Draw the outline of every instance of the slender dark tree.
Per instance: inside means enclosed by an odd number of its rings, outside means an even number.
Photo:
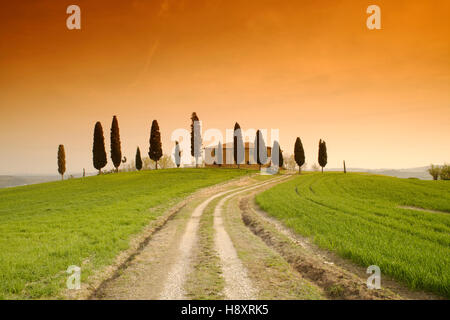
[[[301,167],[304,165],[305,161],[305,155],[304,150],[301,139],[298,136],[296,139],[294,150],[294,155],[295,161],[299,167],[299,173],[301,173]]]
[[[137,170],[139,171],[141,170],[143,165],[141,155],[140,149],[138,146],[137,149],[135,159],[135,165]]]
[[[122,161],[121,145],[119,127],[117,119],[117,118],[114,114],[111,127],[110,139],[111,153],[111,158],[117,173],[120,165]]]
[[[261,170],[261,166],[267,162],[267,148],[265,144],[264,139],[260,130],[257,130],[255,137],[254,150],[254,155],[255,161],[259,166],[259,170]]]
[[[327,162],[327,152],[326,145],[325,141],[324,141],[320,139],[319,143],[319,147],[318,160],[319,164],[322,168],[322,174],[323,172],[323,168],[326,166]]]
[[[103,173],[101,172],[102,168],[106,166],[107,162],[107,157],[105,149],[105,145],[103,131],[102,126],[100,122],[97,122],[95,126],[94,132],[93,153],[93,164],[96,169],[99,170],[99,174]]]
[[[282,168],[284,164],[284,160],[281,148],[279,145],[279,155],[278,159],[279,163],[279,167]]]
[[[58,171],[62,178],[63,181],[64,179],[64,174],[66,170],[66,165],[65,152],[64,145],[60,144],[58,148]]]
[[[344,173],[347,173],[346,168],[346,164],[344,159],[343,162]]]
[[[181,163],[181,153],[180,146],[178,142],[179,141],[176,141],[174,154],[175,162],[176,165],[178,169],[179,168]]]
[[[215,154],[216,158],[216,162],[219,166],[220,168],[223,163],[223,147],[221,142],[219,141],[217,148],[217,152]]]
[[[158,169],[158,160],[162,157],[163,153],[162,150],[161,137],[158,122],[155,120],[153,120],[151,128],[150,141],[149,155],[150,159],[154,160],[156,164],[155,168]]]
[[[240,164],[245,160],[245,153],[243,141],[242,133],[240,125],[236,122],[234,128],[233,148],[234,154],[233,153],[234,159],[234,161],[237,165],[238,169],[240,168]]]
[[[198,168],[198,159],[201,155],[201,144],[202,146],[201,132],[199,119],[196,113],[194,111],[191,116],[191,156],[195,158],[196,168]]]
[[[271,154],[271,159],[272,165],[276,166],[277,167],[281,167],[280,162],[281,149],[278,141],[276,140],[275,140],[272,147]]]

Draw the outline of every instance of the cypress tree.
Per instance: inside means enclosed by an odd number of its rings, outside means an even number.
[[[142,168],[142,164],[143,166],[141,155],[140,149],[138,146],[137,148],[135,160],[135,165],[137,170],[140,171]]]
[[[245,153],[245,151],[243,141],[242,132],[239,124],[236,121],[234,128],[233,148],[234,154],[233,152],[234,161],[237,165],[238,169],[240,168],[240,164],[244,161]]]
[[[64,174],[66,170],[66,166],[65,153],[64,145],[60,144],[58,148],[58,156],[57,154],[58,162],[58,171],[60,175],[61,173],[62,179],[63,181],[64,179]]]
[[[156,164],[155,168],[158,169],[158,161],[162,156],[163,155],[162,150],[161,137],[159,129],[159,126],[156,120],[153,120],[151,128],[150,141],[150,146],[148,154],[149,154],[150,159],[155,160]]]
[[[200,157],[201,153],[201,143],[202,145],[200,126],[199,119],[196,113],[197,112],[193,112],[191,116],[191,156],[195,158],[196,168],[198,168],[198,158]]]
[[[305,155],[304,150],[301,139],[298,136],[296,139],[294,150],[294,155],[295,161],[299,167],[299,173],[301,173],[301,167],[304,165],[305,161]]]
[[[258,132],[259,132],[258,130],[255,136],[254,145],[254,149],[253,154],[254,162],[258,164],[258,150],[259,152],[258,147]]]
[[[318,160],[319,164],[322,168],[322,174],[323,172],[323,168],[326,166],[327,162],[327,152],[326,145],[325,141],[324,141],[320,139],[319,144],[319,149]]]
[[[176,165],[178,169],[179,168],[181,163],[181,152],[180,147],[178,141],[176,141],[174,154],[175,162]]]
[[[281,169],[284,165],[284,160],[281,148],[279,150],[279,160],[280,164],[279,166]]]
[[[273,144],[271,152],[272,152],[271,161],[272,159],[272,164],[278,167],[282,167],[281,166],[280,162],[282,161],[280,158],[281,153],[281,149],[279,144],[278,141],[275,140]]]
[[[117,118],[114,114],[111,127],[110,139],[111,147],[111,158],[117,173],[122,160],[121,146],[119,128]]]
[[[217,152],[215,153],[216,157],[216,162],[219,166],[220,167],[223,163],[223,150],[222,143],[219,141],[217,149]]]
[[[255,138],[254,149],[254,154],[255,161],[259,166],[259,170],[261,170],[261,166],[267,162],[267,148],[264,141],[262,134],[259,129],[257,130]]]
[[[106,166],[107,162],[107,157],[105,149],[104,137],[103,132],[102,126],[100,122],[96,122],[94,131],[93,154],[93,164],[96,169],[99,170],[99,174],[102,174],[101,169]]]

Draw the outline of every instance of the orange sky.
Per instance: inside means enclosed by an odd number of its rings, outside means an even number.
[[[57,173],[56,158],[58,144],[65,144],[68,172],[93,171],[91,156],[93,127],[96,121],[102,121],[109,154],[109,130],[113,114],[118,116],[121,133],[123,153],[131,160],[138,145],[143,153],[147,152],[151,120],[157,119],[161,128],[164,152],[172,150],[171,133],[176,128],[189,128],[191,112],[196,110],[205,128],[232,128],[236,120],[245,128],[280,128],[280,144],[285,153],[292,153],[296,136],[302,137],[309,165],[317,161],[318,139],[326,139],[328,149],[328,167],[339,167],[345,158],[348,167],[382,168],[406,168],[450,161],[450,4],[448,0],[437,1],[395,0],[388,1],[322,0],[291,1],[245,0],[144,0],[122,1],[90,0],[22,0],[2,5],[0,12],[0,174],[21,173]],[[74,3],[81,7],[82,30],[69,31],[66,27],[66,7]],[[382,30],[366,29],[366,9],[371,3],[381,6]]]

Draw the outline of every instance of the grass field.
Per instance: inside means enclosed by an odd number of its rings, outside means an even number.
[[[401,179],[383,176],[360,174],[326,173],[313,173],[302,175],[259,194],[256,199],[260,207],[300,234],[311,237],[315,243],[321,247],[334,251],[364,267],[371,265],[379,265],[382,274],[388,274],[414,288],[425,289],[449,298],[450,294],[450,185],[448,181],[425,181],[413,179]],[[434,210],[442,212],[430,212],[401,208],[399,206],[409,206]]]
[[[162,214],[165,209],[198,189],[246,174],[248,170],[226,169],[170,169],[164,170],[114,174],[5,189],[0,190],[0,298],[4,299],[58,297],[68,276],[65,272],[69,265],[82,265],[82,281],[100,267],[110,264],[118,253],[128,247],[130,237],[138,232],[153,219]]]

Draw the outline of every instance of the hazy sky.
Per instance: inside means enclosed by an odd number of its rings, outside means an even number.
[[[57,173],[56,159],[58,144],[65,144],[68,172],[92,171],[92,138],[95,121],[102,121],[109,155],[109,132],[113,114],[118,116],[124,155],[133,160],[137,145],[146,155],[152,119],[157,119],[160,126],[165,154],[172,150],[171,132],[179,127],[189,129],[191,112],[196,111],[203,123],[203,128],[232,128],[237,120],[243,129],[279,128],[281,146],[285,153],[292,153],[295,139],[299,135],[304,143],[308,165],[317,162],[318,139],[325,139],[328,147],[328,167],[339,167],[345,158],[348,167],[391,168],[413,167],[450,161],[450,1],[411,0],[371,1],[339,0],[284,0],[136,0],[132,1],[80,0],[20,0],[1,4],[0,17],[0,174],[25,173]],[[66,9],[72,3],[81,7],[82,29],[69,31],[66,27]],[[382,30],[368,30],[366,8],[372,4],[380,5]]]

